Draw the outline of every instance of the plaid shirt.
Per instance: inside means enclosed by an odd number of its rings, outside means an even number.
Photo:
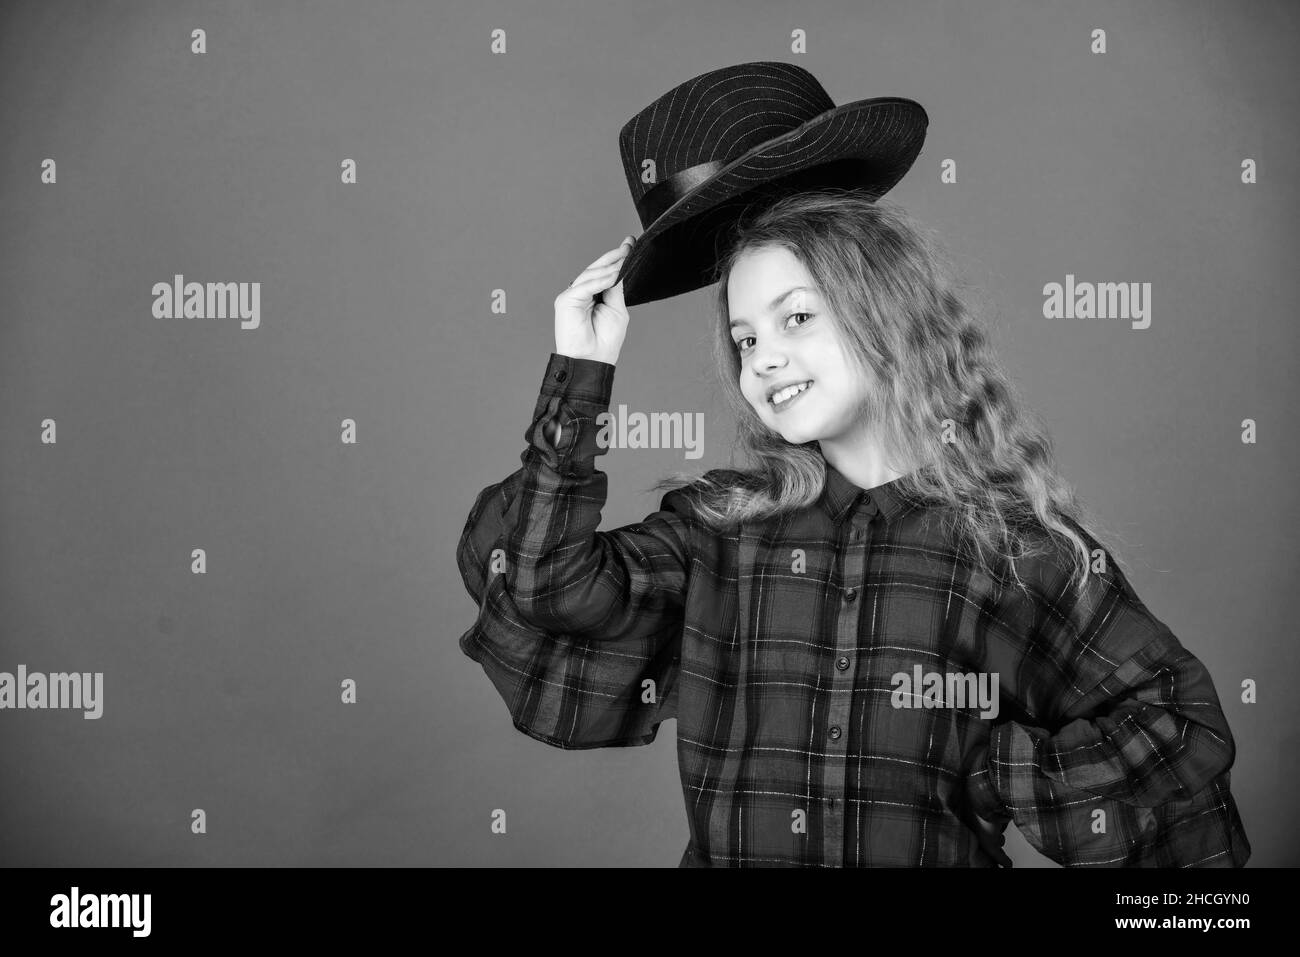
[[[1003,825],[1011,820],[1034,849],[1063,866],[1242,866],[1251,852],[1228,783],[1236,748],[1209,674],[1140,600],[1110,555],[1079,596],[1068,588],[1065,562],[1022,558],[1017,566],[1031,596],[954,555],[937,508],[906,497],[896,481],[863,491],[830,466],[818,506],[719,537],[700,525],[680,490],[663,495],[659,510],[636,524],[597,532],[607,492],[606,475],[596,469],[598,415],[610,406],[614,365],[551,354],[519,470],[478,494],[459,542],[458,567],[480,614],[459,647],[484,668],[521,731],[556,747],[589,748],[648,744],[665,718],[676,717],[678,762],[691,837],[679,866],[997,866],[978,843],[972,812]],[[997,715],[973,693],[996,674]],[[561,426],[553,444],[545,435],[548,422]]]

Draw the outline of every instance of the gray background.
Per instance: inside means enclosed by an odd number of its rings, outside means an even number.
[[[591,260],[640,228],[618,158],[618,128],[653,98],[693,75],[730,63],[773,58],[810,68],[837,103],[885,94],[916,98],[932,117],[925,151],[891,196],[940,233],[984,296],[997,350],[1054,437],[1063,473],[1129,546],[1117,553],[1144,601],[1211,670],[1239,747],[1232,784],[1254,851],[1251,866],[1296,864],[1300,839],[1292,806],[1300,744],[1295,627],[1295,380],[1296,44],[1300,13],[1294,3],[1018,3],[368,2],[6,3],[0,10],[0,417],[0,671],[104,671],[104,717],[89,722],[73,711],[0,711],[0,863],[62,865],[676,864],[688,835],[670,722],[650,748],[574,753],[550,749],[512,730],[504,703],[456,643],[475,615],[456,568],[454,548],[476,491],[514,471],[553,338],[552,300]],[[635,522],[658,506],[647,485],[669,469],[726,465],[733,433],[707,365],[708,291],[634,308],[612,402],[636,410],[705,412],[705,458],[686,462],[680,450],[614,450],[600,460],[611,487],[603,528]],[[245,332],[235,320],[154,320],[151,287],[179,272],[194,281],[262,282],[262,327]],[[1044,283],[1077,280],[1152,283],[1153,325],[1041,318]],[[1018,866],[1052,866],[1012,833],[1007,844]],[[189,573],[192,547],[208,549],[208,574]],[[339,443],[342,418],[358,420],[359,444]],[[1259,681],[1259,704],[1239,702],[1242,678]],[[1240,184],[1241,158],[1257,160],[1259,184]],[[338,182],[343,158],[359,162],[359,184]],[[1108,53],[1089,53],[1091,28],[1107,29]],[[38,441],[44,417],[58,420],[58,445]],[[492,809],[508,811],[508,835],[489,833]],[[358,704],[339,703],[342,679],[359,682]],[[958,184],[940,184],[940,161],[957,160]],[[58,185],[39,182],[44,158],[58,160]],[[507,290],[508,315],[490,313],[491,290]],[[207,29],[208,53],[190,53],[192,28]],[[208,812],[208,834],[189,833],[194,807]],[[1258,420],[1258,445],[1240,443],[1245,417]],[[794,28],[807,30],[808,54],[789,52]],[[507,53],[490,53],[492,29],[507,30]]]

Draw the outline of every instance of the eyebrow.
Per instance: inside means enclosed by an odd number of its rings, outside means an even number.
[[[770,312],[774,310],[787,298],[795,292],[801,290],[815,293],[815,290],[805,286],[795,286],[774,298],[767,306],[767,311]],[[743,319],[733,319],[729,325],[729,329],[733,329],[739,325],[748,325],[747,321]]]

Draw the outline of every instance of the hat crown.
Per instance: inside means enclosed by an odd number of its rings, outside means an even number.
[[[646,227],[662,210],[659,204],[643,202],[658,184],[694,171],[701,178],[759,146],[835,108],[835,104],[812,73],[796,65],[775,61],[762,61],[729,66],[700,75],[669,90],[629,120],[620,131],[620,149],[628,185]]]

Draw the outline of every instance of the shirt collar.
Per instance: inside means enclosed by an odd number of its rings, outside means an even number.
[[[865,498],[864,511],[870,516],[880,513],[887,522],[896,518],[914,502],[901,489],[902,477],[867,490],[854,484],[826,461],[826,479],[821,499],[821,503],[831,521],[837,525],[841,524]]]

